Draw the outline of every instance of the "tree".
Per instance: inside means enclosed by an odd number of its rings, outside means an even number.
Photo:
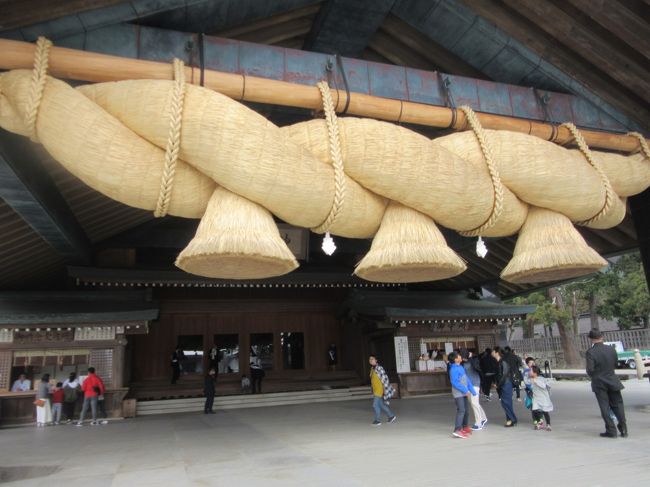
[[[582,361],[575,340],[572,322],[572,313],[566,309],[564,302],[564,298],[557,287],[548,288],[548,293],[534,292],[525,297],[515,298],[514,302],[518,304],[533,304],[537,306],[535,312],[527,316],[526,323],[532,323],[533,326],[537,323],[552,327],[553,323],[557,325],[564,354],[565,362],[567,367],[578,367],[582,365]]]
[[[637,252],[624,255],[614,263],[606,274],[608,279],[608,285],[605,289],[602,302],[597,307],[598,313],[606,319],[616,319],[620,329],[627,329],[635,327],[642,327],[647,328],[650,320],[650,297],[641,259],[640,254]]]
[[[565,362],[566,366],[570,368],[582,367],[582,361],[575,339],[575,334],[573,331],[573,325],[570,321],[572,316],[571,312],[567,311],[564,302],[562,295],[557,287],[552,287],[548,289],[549,296],[552,300],[552,304],[555,321],[557,325],[563,349]]]

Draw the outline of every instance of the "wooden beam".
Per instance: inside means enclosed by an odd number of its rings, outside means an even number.
[[[126,79],[171,79],[173,74],[168,63],[140,60],[56,47],[51,47],[49,57],[49,72],[52,76],[96,82],[116,81]],[[376,119],[436,127],[452,128],[465,128],[466,118],[462,112],[439,106],[381,97],[354,92],[349,94],[349,105],[345,90],[331,89],[334,99],[339,100],[335,110],[340,111],[348,104],[347,113]],[[205,87],[237,99],[245,92],[244,101],[313,109],[320,109],[323,103],[317,87],[277,80],[209,70],[205,70]],[[500,115],[478,112],[477,117],[484,128],[515,131],[524,133],[562,144],[571,144],[573,139],[568,129],[549,123]],[[0,69],[28,69],[32,67],[35,48],[33,44],[10,40],[0,39]],[[638,149],[638,140],[631,136],[585,129],[580,132],[590,147],[630,152]],[[185,66],[186,79],[198,83],[200,76],[196,67]]]
[[[298,18],[261,29],[247,32],[234,37],[239,40],[261,44],[266,44],[270,45],[285,41],[300,36],[304,36],[310,31],[312,23],[312,19],[303,17],[304,18]]]
[[[120,3],[128,3],[123,0],[69,0],[63,1],[41,0],[5,0],[0,3],[0,31],[14,29],[38,23],[45,22],[57,18],[69,15],[73,15],[90,10],[111,6]]]
[[[517,40],[545,60],[563,71],[591,90],[610,105],[618,109],[627,116],[645,126],[650,125],[650,111],[641,105],[642,101],[635,93],[621,87],[607,74],[601,72],[576,54],[568,50],[564,46],[554,39],[549,37],[539,26],[517,13],[497,2],[486,2],[482,0],[462,0],[478,14]]]
[[[617,2],[610,0],[568,0],[570,4],[581,10],[585,14],[623,41],[630,47],[642,55],[650,62],[650,24]]]
[[[393,6],[395,0],[357,0],[353,1],[345,0],[327,0],[324,4],[315,18],[311,29],[304,43],[303,50],[333,54],[337,53],[343,56],[358,57],[367,46],[370,39],[378,29]]]
[[[442,71],[448,73],[480,79],[489,79],[484,73],[470,65],[463,60],[441,46],[434,41],[394,15],[389,14],[379,30],[389,34],[397,42],[416,52]]]
[[[322,6],[322,2],[321,2],[286,12],[256,21],[248,22],[242,25],[213,33],[208,34],[225,38],[242,39],[246,35],[298,19],[307,18],[313,19]]]
[[[635,60],[610,45],[593,32],[586,28],[565,12],[549,2],[540,2],[536,0],[501,0],[519,13],[530,20],[569,49],[577,53],[596,68],[605,71],[608,75],[635,92],[647,103],[650,98],[650,82],[648,78],[649,71],[644,67],[638,65]]]
[[[380,30],[372,38],[369,42],[368,47],[381,55],[392,63],[401,66],[425,70],[434,70],[439,67],[420,55],[417,51],[412,50],[393,37]]]
[[[59,252],[66,261],[72,263],[90,263],[91,251],[90,242],[54,183],[33,153],[28,140],[0,130],[0,196],[42,239]]]

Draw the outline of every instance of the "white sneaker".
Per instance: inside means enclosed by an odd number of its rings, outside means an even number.
[[[83,423],[80,421],[74,424],[76,425],[74,426],[81,427],[83,426]]]
[[[101,420],[99,423],[99,424],[104,425],[108,424],[108,421],[106,420]]]

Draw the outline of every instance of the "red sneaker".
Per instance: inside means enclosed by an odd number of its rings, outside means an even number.
[[[452,436],[456,438],[467,439],[469,436],[465,434],[462,430],[457,430],[452,433]]]
[[[472,435],[472,431],[470,427],[466,426],[461,430],[465,435],[470,436]]]

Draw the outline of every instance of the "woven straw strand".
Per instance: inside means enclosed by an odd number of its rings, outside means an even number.
[[[639,143],[640,149],[646,159],[650,160],[650,148],[645,138],[641,133],[637,132],[628,132],[627,134],[628,136],[632,136],[638,139]]]
[[[577,127],[572,123],[568,122],[562,124],[561,127],[565,127],[569,130],[579,149],[587,161],[597,172],[602,182],[606,192],[605,198],[605,202],[601,210],[595,216],[588,220],[579,222],[576,224],[583,226],[589,225],[598,221],[604,217],[609,212],[612,207],[615,195],[608,178],[598,163],[593,157],[591,152],[582,135]]]
[[[49,58],[49,50],[53,43],[44,37],[39,37],[36,46],[34,58],[34,64],[32,73],[30,89],[25,112],[25,123],[30,137],[33,141],[37,141],[36,132],[36,122],[47,78],[47,73]]]
[[[474,111],[468,105],[464,105],[458,108],[464,113],[469,124],[477,139],[486,163],[494,189],[494,201],[491,213],[487,221],[480,226],[472,230],[459,232],[462,236],[478,236],[494,225],[501,214],[503,207],[504,190],[500,176],[492,155],[492,150],[488,139]]]
[[[155,218],[164,217],[168,212],[180,148],[180,142],[181,128],[185,90],[184,63],[178,59],[174,59],[174,85],[171,103],[169,133],[166,146],[165,161],[158,200],[154,214]]]
[[[326,120],[330,155],[334,169],[335,181],[335,193],[332,207],[325,221],[311,230],[317,233],[324,233],[329,231],[339,215],[345,198],[346,189],[344,167],[340,142],[339,129],[337,118],[329,87],[325,81],[321,81],[317,85],[321,93]]]

